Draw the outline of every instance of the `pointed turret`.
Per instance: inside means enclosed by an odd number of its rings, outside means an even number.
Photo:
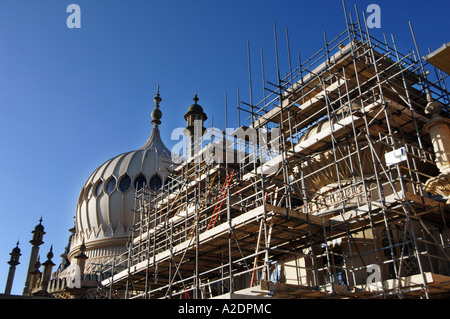
[[[18,241],[15,248],[14,247],[11,253],[10,252],[11,257],[9,262],[8,263],[10,266],[6,285],[5,290],[5,295],[10,295],[12,287],[16,266],[21,263],[19,263],[19,258],[21,255],[19,247],[19,241]]]
[[[186,130],[188,135],[190,139],[190,144],[189,148],[190,150],[189,154],[191,157],[195,154],[201,150],[201,139],[206,129],[204,126],[204,123],[208,116],[204,112],[202,107],[198,103],[199,99],[196,91],[194,98],[193,97],[194,103],[188,109],[188,110],[184,117],[187,122]]]
[[[26,280],[25,285],[23,292],[23,295],[28,296],[31,292],[30,280],[31,278],[31,272],[35,269],[35,265],[37,261],[39,250],[39,246],[43,244],[43,237],[45,233],[44,228],[42,224],[42,217],[41,217],[38,224],[32,232],[33,236],[30,242],[33,246],[31,252],[29,263]]]
[[[164,144],[162,140],[160,135],[159,126],[161,123],[162,113],[160,109],[160,103],[162,99],[159,92],[159,85],[158,85],[156,94],[153,100],[154,100],[155,104],[154,109],[151,114],[152,118],[153,129],[152,130],[150,136],[144,145],[139,150],[152,150],[163,151],[168,155],[172,154],[170,152]]]
[[[47,255],[47,260],[42,264],[43,268],[41,279],[39,287],[40,293],[47,293],[47,287],[49,282],[50,282],[53,266],[55,265],[52,261],[52,259],[54,255],[52,251],[53,247],[52,245]]]

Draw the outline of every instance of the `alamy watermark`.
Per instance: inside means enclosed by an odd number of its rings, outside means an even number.
[[[379,265],[375,264],[372,264],[367,266],[367,270],[368,276],[366,282],[366,284],[368,288],[376,290],[382,288],[381,285],[381,270]]]
[[[381,9],[379,5],[375,4],[371,4],[367,7],[366,12],[371,14],[366,18],[367,27],[370,28],[381,28]]]
[[[71,4],[67,6],[66,12],[71,14],[66,18],[66,24],[68,28],[73,29],[77,29],[81,28],[81,9],[79,5],[75,4]],[[366,12],[370,14],[367,18],[366,21],[368,28],[381,28],[381,7],[377,4],[371,4],[367,6]]]
[[[177,142],[172,149],[172,161],[177,164],[192,160],[198,163],[204,161],[209,164],[212,163],[234,163],[244,165],[251,163],[257,163],[262,164],[261,173],[268,174],[275,172],[278,168],[280,162],[275,159],[280,156],[280,129],[276,128],[270,129],[241,128],[236,129],[232,128],[227,128],[223,131],[217,128],[213,127],[204,130],[202,126],[202,121],[194,120],[193,134],[186,129],[182,128],[177,128],[172,132],[171,139]]]
[[[76,28],[77,29],[81,28],[81,9],[79,5],[75,4],[71,4],[67,7],[66,12],[71,14],[66,18],[66,24],[68,28],[72,29]]]

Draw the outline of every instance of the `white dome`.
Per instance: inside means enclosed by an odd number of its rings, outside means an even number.
[[[75,224],[75,230],[70,244],[69,261],[78,252],[80,246],[84,241],[86,248],[86,254],[90,257],[103,257],[124,251],[130,230],[133,225],[133,215],[135,191],[145,184],[154,189],[160,189],[166,182],[170,173],[171,152],[166,148],[161,139],[158,127],[161,116],[158,106],[160,100],[155,99],[157,112],[152,113],[154,127],[148,140],[140,149],[121,154],[107,161],[96,169],[87,180],[81,190],[76,209]]]

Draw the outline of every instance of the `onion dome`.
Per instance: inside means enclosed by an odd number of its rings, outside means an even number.
[[[149,138],[141,148],[115,156],[98,167],[89,177],[83,186],[77,203],[75,221],[75,230],[70,245],[70,250],[67,256],[70,262],[80,252],[80,248],[85,249],[85,254],[90,258],[101,258],[124,252],[133,223],[135,192],[145,185],[156,191],[162,188],[168,181],[171,170],[171,153],[164,144],[160,136],[160,132],[158,127],[161,123],[162,113],[159,108],[161,100],[159,88],[154,99],[155,103],[155,108],[151,114],[153,127]]]
[[[30,243],[33,245],[39,246],[43,244],[44,242],[42,241],[43,237],[44,233],[45,235],[44,227],[42,224],[42,216],[39,221],[39,224],[34,227],[36,228],[32,231],[33,237],[31,241],[30,239]]]
[[[10,266],[15,266],[19,264],[19,258],[21,255],[21,251],[19,247],[19,241],[18,241],[15,248],[13,248],[11,254],[10,252],[11,257],[9,262],[8,260],[8,264],[12,265]]]

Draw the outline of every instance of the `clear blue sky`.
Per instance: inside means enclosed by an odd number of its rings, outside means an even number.
[[[312,1],[290,0],[205,0],[201,1],[171,0],[0,0],[0,6],[0,242],[0,293],[4,292],[8,268],[9,253],[19,239],[22,253],[13,288],[13,294],[22,294],[30,252],[31,232],[42,215],[46,233],[40,253],[42,262],[52,244],[55,255],[53,261],[58,265],[73,224],[77,199],[82,186],[94,169],[113,156],[138,148],[144,144],[151,131],[150,114],[154,105],[152,99],[159,83],[162,98],[161,109],[163,113],[161,134],[169,149],[178,141],[170,141],[171,131],[185,125],[183,115],[197,90],[201,104],[216,127],[224,128],[225,91],[227,91],[229,127],[237,127],[237,87],[241,88],[241,100],[248,101],[247,40],[250,44],[254,73],[253,77],[255,100],[262,92],[258,75],[260,50],[264,52],[266,80],[276,81],[275,70],[273,22],[276,20],[282,72],[287,71],[285,27],[289,30],[291,53],[295,62],[299,53],[306,58],[323,46],[323,30],[332,38],[345,29],[345,22],[341,0]],[[380,4],[382,28],[375,33],[394,34],[401,50],[408,52],[415,49],[407,21],[412,21],[422,55],[450,41],[449,0],[407,1],[357,0],[360,13],[371,3]],[[70,29],[66,27],[67,7],[72,2],[81,7],[81,29]],[[354,1],[346,0],[348,10],[354,12]]]

